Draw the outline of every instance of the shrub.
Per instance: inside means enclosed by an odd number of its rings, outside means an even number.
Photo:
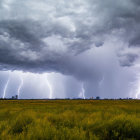
[[[133,116],[129,116],[129,115],[127,116],[122,115],[115,117],[115,118],[108,121],[102,122],[100,122],[100,124],[98,126],[94,127],[94,125],[90,128],[88,129],[93,132],[92,133],[97,135],[97,136],[101,138],[99,139],[108,140],[120,140],[131,139],[133,138],[139,140],[140,138],[140,120]]]
[[[11,132],[14,134],[21,133],[24,131],[27,131],[29,125],[33,123],[34,121],[34,119],[31,115],[27,114],[21,113],[12,123],[10,131]]]

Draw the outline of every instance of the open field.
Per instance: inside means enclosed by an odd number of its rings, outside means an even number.
[[[0,100],[0,140],[99,140],[126,140],[128,139],[135,140],[133,139],[140,140],[140,100]]]

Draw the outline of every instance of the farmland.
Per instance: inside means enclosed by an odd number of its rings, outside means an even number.
[[[125,140],[129,139],[134,140],[140,140],[140,100],[0,100],[0,140],[120,140]]]

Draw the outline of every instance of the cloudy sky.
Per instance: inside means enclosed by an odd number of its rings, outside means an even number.
[[[0,0],[0,98],[9,97],[18,94],[20,98],[86,98],[99,96],[102,98],[123,98],[127,97],[140,98],[140,13],[140,0],[104,0],[70,0],[72,1],[63,0]]]

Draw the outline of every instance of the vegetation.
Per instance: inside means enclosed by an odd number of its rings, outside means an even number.
[[[0,140],[140,140],[140,100],[0,100]]]

